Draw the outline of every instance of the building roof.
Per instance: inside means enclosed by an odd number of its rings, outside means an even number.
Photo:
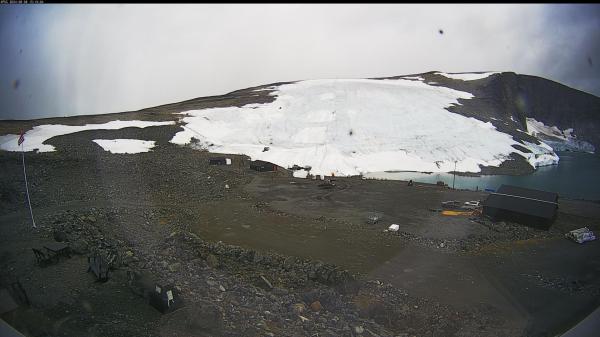
[[[498,193],[513,195],[517,195],[529,198],[552,202],[557,203],[558,201],[558,194],[553,192],[549,192],[540,190],[531,189],[510,185],[501,185],[497,192]]]
[[[270,166],[275,165],[272,163],[260,160],[254,160],[256,161],[252,161],[251,164],[259,166]]]
[[[518,213],[525,214],[542,218],[550,219],[554,217],[558,206],[558,194],[556,193],[530,189],[507,185],[502,185],[498,191],[489,195],[482,205],[485,207],[489,207],[511,211]]]

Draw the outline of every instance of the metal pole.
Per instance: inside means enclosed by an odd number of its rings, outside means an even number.
[[[455,161],[455,168],[453,174],[454,172],[453,179],[453,187],[452,187],[454,190],[455,186],[455,181],[456,167],[457,161]]]
[[[29,208],[32,221],[33,224],[33,228],[37,228],[35,223],[32,210],[29,193],[28,188],[28,184],[27,179],[25,166],[24,149],[24,145],[23,143],[21,144],[22,148],[22,157],[23,169],[25,181],[26,191]]]

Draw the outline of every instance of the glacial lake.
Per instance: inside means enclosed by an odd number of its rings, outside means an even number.
[[[529,175],[520,176],[494,175],[475,177],[456,176],[454,184],[456,189],[481,190],[496,190],[503,184],[507,184],[559,193],[560,197],[575,199],[600,200],[600,156],[586,153],[570,152],[557,152],[560,159],[558,165],[547,166],[537,168],[535,172]],[[366,178],[413,181],[434,184],[438,181],[443,181],[451,187],[453,183],[453,175],[448,173],[433,173],[429,174],[417,172],[375,172],[364,174]]]

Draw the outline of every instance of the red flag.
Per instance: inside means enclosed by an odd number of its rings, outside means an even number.
[[[20,136],[18,140],[18,145],[20,146],[25,140],[23,131],[21,131]]]

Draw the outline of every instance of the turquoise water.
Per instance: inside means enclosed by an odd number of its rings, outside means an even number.
[[[511,176],[501,175],[473,177],[456,176],[454,184],[457,189],[481,190],[486,189],[496,190],[503,184],[508,184],[547,191],[556,192],[562,197],[577,199],[600,200],[600,156],[585,153],[567,152],[557,152],[560,160],[558,165],[540,167],[533,174],[522,176]],[[435,184],[439,180],[443,181],[452,187],[454,175],[446,173],[434,173],[430,174],[415,172],[379,172],[365,175],[364,177],[397,180],[412,180],[416,182],[431,183]]]

